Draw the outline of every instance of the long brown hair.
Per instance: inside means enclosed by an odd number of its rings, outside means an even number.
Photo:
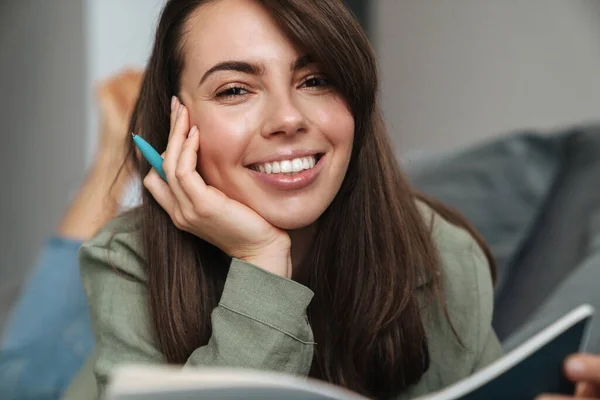
[[[317,343],[310,375],[372,397],[389,397],[418,381],[429,366],[428,346],[416,289],[416,283],[428,278],[432,292],[443,296],[437,272],[439,261],[428,221],[424,221],[416,203],[417,199],[425,201],[450,221],[469,230],[486,250],[483,240],[461,216],[440,204],[414,192],[398,166],[376,104],[378,81],[375,57],[367,39],[357,21],[339,0],[257,0],[264,6],[291,40],[318,61],[347,103],[355,121],[354,145],[349,167],[339,193],[320,219],[317,235],[307,263],[310,269],[303,283],[316,292],[308,311],[309,320]],[[231,259],[219,249],[192,235],[177,229],[148,191],[144,191],[140,215],[142,240],[146,250],[149,304],[159,344],[169,363],[184,363],[195,349],[208,343],[211,333],[211,313],[219,302]],[[132,131],[140,132],[147,141],[161,152],[167,147],[169,127],[170,97],[180,91],[180,73],[183,69],[182,40],[185,24],[191,13],[208,0],[171,0],[166,3],[158,25],[154,45],[131,124]],[[144,160],[138,164],[138,172],[144,177],[151,167]]]

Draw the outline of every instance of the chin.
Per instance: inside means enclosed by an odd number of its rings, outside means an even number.
[[[306,212],[309,210],[302,210],[304,211],[280,213],[267,212],[262,215],[269,223],[278,228],[289,231],[290,230],[295,230],[305,228],[315,223],[322,213],[316,212]]]

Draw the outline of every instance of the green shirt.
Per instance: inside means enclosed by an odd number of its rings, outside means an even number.
[[[186,367],[203,366],[242,367],[291,373],[307,377],[311,365],[315,343],[305,312],[314,294],[310,289],[292,280],[275,275],[233,258],[219,304],[212,312],[212,336],[207,345],[196,349],[187,360]],[[67,392],[65,399],[93,399],[105,390],[109,375],[116,365],[122,363],[164,363],[165,359],[159,348],[148,308],[144,257],[135,226],[130,218],[120,217],[111,222],[94,238],[83,245],[80,251],[81,276],[89,304],[96,345],[95,351]],[[430,367],[419,382],[401,395],[400,399],[410,398],[440,389],[470,375],[502,355],[501,346],[491,326],[493,306],[493,289],[488,262],[476,242],[466,231],[448,223],[425,206],[420,205],[426,220],[434,219],[432,234],[440,254],[442,265],[440,272],[450,318],[464,346],[458,342],[437,302],[431,302],[428,310],[423,313],[430,351]],[[417,290],[426,290],[425,284]]]

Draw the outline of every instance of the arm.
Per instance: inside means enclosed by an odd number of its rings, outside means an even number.
[[[212,336],[208,343],[191,353],[185,367],[204,366],[217,366],[240,367],[287,372],[307,376],[310,368],[314,347],[312,332],[306,318],[306,308],[314,295],[309,289],[293,281],[268,272],[253,265],[234,259],[231,264],[219,305],[212,312]],[[100,396],[104,393],[109,375],[116,365],[129,362],[165,363],[154,333],[154,329],[148,307],[143,260],[137,247],[132,233],[122,233],[114,234],[109,231],[102,233],[90,243],[83,246],[80,258],[82,278],[90,306],[92,321],[97,339],[95,373]],[[135,279],[125,278],[125,274]]]
[[[434,321],[430,321],[430,331],[441,333],[441,341],[451,340],[452,345],[445,348],[444,360],[440,364],[440,369],[451,378],[443,382],[447,385],[466,377],[503,356],[503,349],[492,327],[492,321],[494,305],[494,290],[490,265],[482,249],[471,235],[464,229],[450,223],[442,217],[434,213],[430,207],[423,203],[418,202],[425,221],[432,224],[432,234],[439,252],[441,265],[440,277],[451,322],[464,346],[455,347],[455,333],[445,324],[441,326]],[[435,319],[446,320],[445,312],[438,310]]]
[[[503,349],[492,326],[492,320],[494,305],[494,293],[489,264],[485,256],[477,244],[473,244],[476,250],[473,255],[473,273],[476,278],[478,313],[478,326],[477,330],[478,334],[477,347],[476,351],[477,357],[473,372],[485,367],[503,356]]]

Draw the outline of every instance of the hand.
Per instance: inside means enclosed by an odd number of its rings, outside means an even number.
[[[96,91],[96,97],[100,113],[100,129],[96,159],[101,160],[110,160],[110,164],[120,166],[125,159],[127,148],[127,140],[131,139],[128,126],[135,104],[139,95],[143,74],[143,70],[133,70],[129,69],[122,71],[99,84]]]
[[[594,399],[600,399],[600,355],[584,354],[576,354],[567,358],[565,365],[565,374],[569,380],[576,382],[576,390],[574,396],[545,395],[538,397],[538,399],[551,400],[565,400],[577,398]]]
[[[290,238],[286,232],[275,227],[250,208],[226,196],[223,192],[206,184],[196,169],[200,144],[198,128],[194,126],[189,130],[189,115],[186,107],[174,98],[171,105],[171,130],[163,164],[168,183],[164,182],[154,169],[144,178],[144,185],[169,216],[177,228],[193,234],[218,247],[228,255],[253,264],[270,272],[287,278],[291,277]]]

